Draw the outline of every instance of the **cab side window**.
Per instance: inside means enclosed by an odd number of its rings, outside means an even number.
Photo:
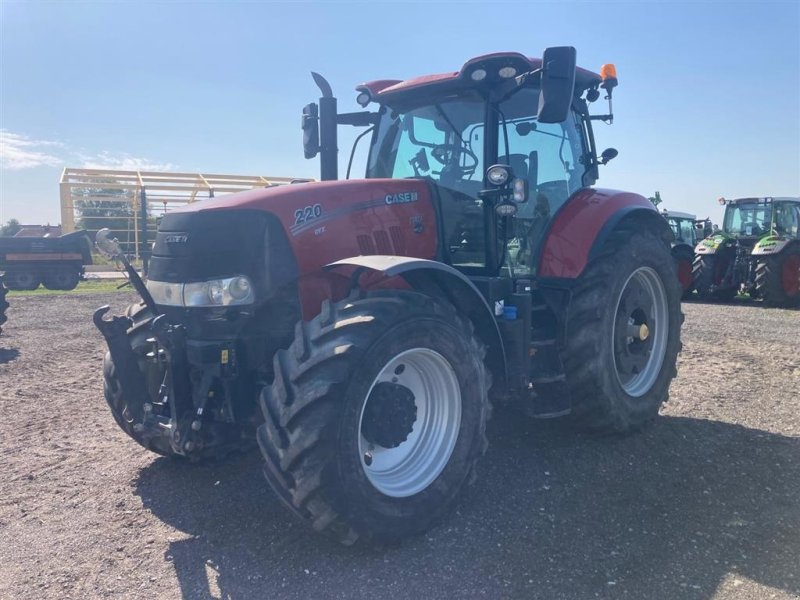
[[[547,228],[551,218],[573,193],[582,187],[582,177],[585,170],[582,160],[584,152],[582,138],[576,123],[576,116],[572,114],[562,123],[538,123],[533,112],[538,105],[538,90],[525,88],[500,105],[500,121],[498,135],[498,162],[511,166],[514,177],[527,179],[529,187],[529,202],[519,205],[514,221],[513,238],[509,244],[509,263],[516,273],[529,276],[533,271],[533,253]]]

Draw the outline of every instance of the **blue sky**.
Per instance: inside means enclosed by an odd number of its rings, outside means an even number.
[[[490,51],[511,50],[537,56],[549,45],[574,45],[580,65],[597,71],[604,62],[615,62],[621,82],[614,95],[615,125],[597,124],[598,146],[618,148],[620,156],[602,170],[599,185],[650,194],[659,189],[667,207],[719,218],[718,196],[800,195],[800,2],[527,2],[523,3],[349,2],[49,2],[0,0],[0,123],[2,150],[0,169],[0,219],[58,223],[58,180],[63,167],[97,166],[263,175],[317,176],[319,163],[302,159],[300,108],[319,95],[308,73],[317,70],[329,78],[343,110],[356,110],[354,86],[364,80],[405,77],[458,69],[468,58]],[[345,130],[340,137],[341,162],[346,161],[352,135]]]

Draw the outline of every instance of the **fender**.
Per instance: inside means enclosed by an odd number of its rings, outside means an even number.
[[[367,270],[380,273],[386,278],[402,278],[413,289],[433,295],[443,296],[471,321],[479,338],[487,345],[487,362],[495,377],[502,378],[502,386],[507,380],[507,362],[500,332],[492,310],[483,296],[477,288],[465,275],[449,265],[435,261],[410,257],[382,255],[354,256],[324,266],[328,271],[343,267],[356,269],[353,277],[358,277],[359,270]]]
[[[637,194],[612,190],[586,188],[574,194],[557,213],[544,241],[539,261],[538,275],[543,278],[574,279],[580,276],[588,263],[599,251],[608,236],[624,218],[644,218],[666,238],[671,240],[673,236],[666,221],[661,217],[652,202]]]
[[[719,253],[723,248],[727,248],[730,244],[727,242],[733,242],[734,240],[722,233],[717,233],[699,242],[695,248],[695,253],[699,255],[711,255]]]
[[[754,256],[769,256],[778,254],[793,243],[800,243],[794,240],[778,236],[770,235],[759,240],[753,249],[751,254]]]

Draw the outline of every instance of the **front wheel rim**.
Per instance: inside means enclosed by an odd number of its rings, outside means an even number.
[[[661,371],[665,356],[670,323],[668,305],[665,287],[658,273],[650,267],[640,267],[630,275],[623,286],[617,301],[612,337],[614,366],[618,381],[625,393],[633,397],[643,397],[654,385]]]
[[[369,481],[380,493],[392,497],[408,497],[423,491],[440,475],[449,461],[456,444],[461,423],[462,401],[459,381],[451,364],[439,353],[427,348],[415,348],[403,352],[392,358],[381,370],[370,387],[359,418],[359,460]],[[411,431],[399,430],[395,447],[385,447],[376,442],[365,419],[369,404],[378,400],[373,394],[379,384],[405,388],[404,398],[409,398],[408,391],[413,397],[414,413]]]

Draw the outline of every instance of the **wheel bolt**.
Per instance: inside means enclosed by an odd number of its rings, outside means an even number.
[[[368,451],[364,453],[364,461],[366,465],[367,466],[371,466],[371,465],[373,461],[373,457],[372,452]]]

